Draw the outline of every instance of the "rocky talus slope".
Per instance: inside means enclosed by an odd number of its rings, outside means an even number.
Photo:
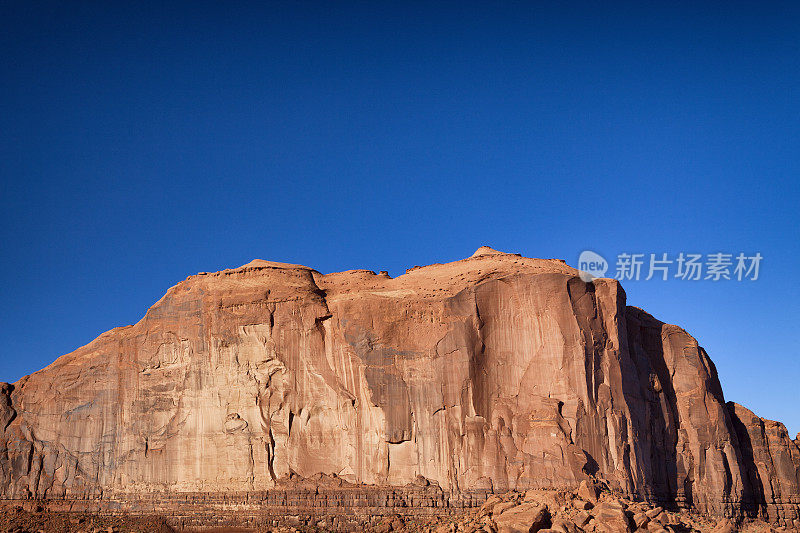
[[[281,533],[315,533],[325,531],[357,531],[367,533],[590,533],[770,533],[790,530],[785,526],[773,527],[761,520],[740,517],[736,519],[708,517],[692,509],[668,509],[643,502],[636,502],[614,495],[603,482],[583,481],[576,490],[530,490],[525,492],[509,491],[489,496],[481,506],[454,512],[438,512],[417,515],[397,508],[388,512],[330,513],[307,507],[295,515],[262,515],[245,528],[225,526],[225,520],[206,520],[200,530],[209,533],[235,533],[258,532]],[[10,533],[123,533],[199,531],[195,528],[186,529],[174,521],[172,528],[164,517],[133,516],[129,513],[97,513],[48,509],[53,503],[30,500],[0,507],[0,531]],[[430,484],[417,480],[413,486],[425,492]],[[437,493],[435,486],[429,494]]]
[[[761,419],[740,405],[725,402],[713,363],[694,338],[677,326],[665,324],[626,303],[625,293],[614,279],[584,282],[562,261],[531,259],[483,248],[467,260],[414,268],[396,278],[361,270],[323,275],[308,267],[257,260],[239,268],[191,276],[168,291],[136,325],[113,329],[44,369],[0,389],[0,499],[45,500],[69,509],[92,507],[153,513],[192,512],[193,506],[259,512],[269,509],[405,509],[407,514],[479,506],[493,494],[574,490],[584,481],[601,483],[620,498],[720,517],[763,519],[775,525],[800,528],[800,440],[792,440],[781,423]],[[309,490],[286,487],[292,479],[311,480],[333,479],[342,486]],[[438,492],[419,497],[412,487],[422,479]]]

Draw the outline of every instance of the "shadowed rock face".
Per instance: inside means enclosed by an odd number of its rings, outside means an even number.
[[[785,505],[790,502],[800,503],[800,437],[792,442],[784,425],[778,422],[762,419],[740,405],[730,402],[727,406],[740,443],[741,450],[747,476],[748,501],[752,503],[760,514],[773,522],[790,523],[793,518],[795,527],[800,528],[800,514],[797,506]]]
[[[716,514],[760,513],[775,520],[796,518],[800,479],[800,452],[781,424],[763,420],[735,404],[726,405],[713,363],[691,335],[626,304],[623,290],[615,280],[580,281],[577,271],[556,260],[536,260],[486,249],[463,261],[412,269],[396,279],[362,270],[323,275],[307,267],[258,260],[237,269],[193,276],[169,290],[136,325],[114,329],[42,370],[0,390],[0,497],[91,498],[170,492],[231,492],[268,490],[293,472],[303,477],[334,474],[354,484],[405,485],[422,476],[451,491],[577,487],[581,480],[596,477],[630,496],[690,506]]]

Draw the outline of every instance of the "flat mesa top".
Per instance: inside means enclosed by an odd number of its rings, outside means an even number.
[[[148,317],[154,318],[165,305],[171,314],[175,304],[186,298],[193,300],[198,296],[212,307],[223,301],[248,303],[265,298],[289,300],[311,294],[323,294],[328,303],[375,298],[434,301],[448,298],[471,286],[490,280],[516,275],[555,274],[577,277],[578,271],[559,259],[543,259],[527,258],[515,253],[505,253],[483,245],[471,256],[457,261],[412,267],[402,275],[392,278],[385,272],[377,273],[365,269],[323,274],[308,266],[257,259],[239,267],[226,269],[216,272],[200,272],[168,289],[137,324],[118,327],[103,333],[90,343],[67,356],[91,355],[93,349],[117,335],[135,335],[147,326],[145,322]]]
[[[359,269],[323,274],[307,266],[256,259],[242,266],[213,273],[201,273],[197,276],[192,276],[172,289],[180,288],[187,289],[200,283],[204,289],[212,292],[238,290],[269,285],[271,290],[290,290],[294,289],[307,290],[307,283],[315,284],[317,288],[326,292],[328,298],[355,297],[359,294],[370,294],[391,297],[414,298],[447,297],[453,295],[467,287],[488,279],[496,279],[515,274],[543,274],[550,273],[576,276],[579,272],[559,259],[539,259],[523,257],[516,253],[507,253],[482,245],[471,256],[452,262],[410,267],[403,275],[392,278],[385,271],[378,274],[371,270]]]

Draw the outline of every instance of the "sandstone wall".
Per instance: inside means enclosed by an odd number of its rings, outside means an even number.
[[[449,493],[534,488],[572,488],[588,477],[600,478],[625,494],[665,503],[674,502],[717,514],[762,513],[777,521],[798,511],[800,452],[780,424],[762,420],[740,406],[726,406],[713,363],[692,337],[676,326],[663,324],[639,309],[627,307],[623,290],[615,280],[580,281],[576,271],[555,260],[533,260],[509,254],[488,253],[454,263],[417,268],[395,279],[363,270],[324,275],[306,267],[257,260],[241,268],[191,277],[169,290],[136,325],[114,329],[42,370],[0,390],[0,496],[7,498],[116,498],[124,494],[233,493],[271,490],[292,474],[305,478],[324,473],[354,484],[404,486],[423,476]]]

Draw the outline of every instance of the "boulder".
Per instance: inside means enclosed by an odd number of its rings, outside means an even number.
[[[614,500],[600,502],[593,510],[593,514],[596,524],[598,530],[603,532],[614,533],[631,532],[631,525],[625,512],[624,506],[619,502]]]
[[[597,502],[599,491],[596,485],[585,480],[581,481],[577,491],[577,496],[579,498],[592,503],[593,504]]]
[[[552,520],[552,524],[550,527],[550,531],[561,533],[578,533],[579,529],[576,524],[571,521],[564,518],[556,518]]]
[[[534,533],[551,526],[550,515],[546,507],[528,502],[507,510],[498,516],[494,518],[494,520],[498,533]]]
[[[638,529],[646,527],[647,524],[650,520],[645,512],[641,512],[633,515],[633,521],[634,529]]]
[[[573,516],[573,520],[575,524],[579,527],[583,527],[593,518],[590,514],[585,511],[580,511],[575,515]]]

